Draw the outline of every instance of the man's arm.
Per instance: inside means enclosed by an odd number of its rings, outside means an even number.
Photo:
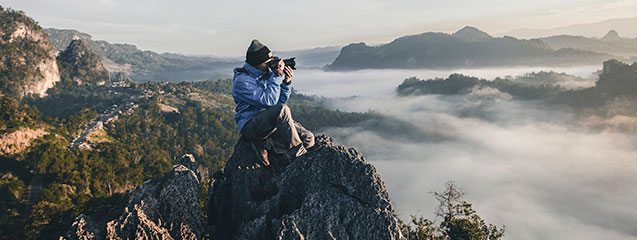
[[[265,89],[257,83],[255,79],[246,75],[241,75],[237,76],[234,82],[233,93],[238,99],[256,107],[263,108],[274,106],[279,102],[281,93],[281,88],[278,82],[279,77],[273,74],[266,82]]]
[[[280,86],[280,94],[278,102],[278,104],[283,104],[287,102],[291,93],[289,85],[288,85],[285,83],[281,83]]]
[[[292,70],[289,66],[285,66],[285,69],[284,67],[282,71],[281,68],[277,69],[279,73],[279,76],[283,75],[285,77],[283,81],[280,85],[281,89],[281,93],[279,99],[278,104],[283,104],[287,102],[291,93],[289,85],[291,84],[291,79],[293,75],[293,71]],[[282,60],[280,66],[278,67],[284,66],[283,62]]]

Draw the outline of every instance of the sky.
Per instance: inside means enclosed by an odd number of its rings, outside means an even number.
[[[272,49],[285,50],[302,49],[325,46],[341,46],[352,42],[383,43],[404,35],[430,31],[452,32],[466,25],[474,25],[491,33],[499,33],[521,28],[545,28],[624,17],[637,17],[637,0],[565,0],[557,2],[550,0],[486,0],[480,1],[460,0],[438,1],[408,0],[395,1],[375,0],[342,0],[223,1],[188,0],[184,1],[152,0],[96,0],[92,1],[74,0],[0,0],[2,6],[24,11],[45,27],[74,29],[91,34],[95,39],[118,43],[134,44],[145,50],[190,54],[210,54],[220,56],[241,56],[252,39],[257,37]]]
[[[488,32],[495,34],[521,28],[547,28],[580,23],[586,23],[621,17],[637,17],[637,0],[516,0],[484,0],[480,1],[464,0],[435,1],[423,0],[345,0],[226,1],[187,0],[181,1],[157,0],[55,0],[0,0],[0,5],[23,11],[47,28],[74,29],[91,34],[96,40],[106,40],[113,43],[132,43],[144,50],[189,54],[206,54],[220,56],[242,56],[252,39],[257,38],[274,50],[289,50],[328,46],[341,46],[352,42],[383,43],[404,35],[432,31],[453,32],[466,25],[473,25]]]

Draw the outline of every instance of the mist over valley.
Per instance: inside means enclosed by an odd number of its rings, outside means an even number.
[[[41,25],[27,13],[0,7],[0,158],[1,226],[0,239],[138,238],[193,239],[340,239],[366,239],[386,235],[390,239],[486,239],[575,239],[637,239],[637,133],[637,39],[627,26],[634,18],[546,29],[510,30],[520,36],[494,36],[469,24],[448,32],[425,29],[381,33],[382,23],[366,28],[392,37],[353,37],[347,34],[357,28],[346,24],[326,30],[304,21],[305,17],[285,18],[285,26],[293,30],[295,37],[267,28],[250,31],[230,23],[221,24],[221,13],[205,27],[170,25],[150,29],[139,26],[139,32],[197,32],[179,37],[207,36],[213,38],[200,53],[162,52],[140,48],[133,44],[97,40],[88,32]],[[289,97],[276,96],[288,106],[293,119],[315,134],[315,145],[298,157],[273,152],[272,142],[247,140],[236,123],[238,98],[233,71],[247,63],[244,48],[223,56],[209,53],[211,48],[227,54],[232,46],[211,35],[227,35],[229,29],[261,40],[276,57],[296,59]],[[409,4],[372,3],[361,7],[387,10],[385,15],[373,15],[381,20]],[[311,39],[325,44],[306,44],[304,48],[281,47],[295,39],[305,43]],[[134,18],[125,14],[120,23],[104,23],[108,29]],[[117,12],[118,1],[108,1],[107,10]],[[153,3],[149,11],[160,11],[164,3]],[[344,35],[339,41],[325,41],[333,34]],[[365,18],[352,10],[354,22]],[[590,26],[590,31],[576,31],[576,26]],[[287,89],[277,83],[277,94]],[[176,16],[158,21],[179,21]],[[200,14],[184,18],[200,20]],[[310,35],[298,23],[314,31]],[[404,14],[397,23],[411,18]],[[307,18],[320,14],[308,11]],[[273,87],[272,82],[256,87]]]
[[[436,205],[429,192],[450,180],[456,181],[468,193],[467,199],[475,203],[478,210],[494,223],[507,225],[507,236],[516,239],[558,238],[562,239],[585,238],[627,239],[636,234],[632,227],[637,221],[632,204],[637,198],[634,188],[637,181],[633,173],[636,169],[637,139],[633,136],[637,126],[636,117],[621,116],[629,128],[612,125],[613,118],[581,117],[571,109],[542,106],[534,101],[519,101],[492,88],[453,96],[434,95],[399,97],[395,96],[354,98],[335,100],[332,107],[347,111],[372,111],[413,124],[397,133],[395,127],[391,133],[361,127],[323,129],[324,133],[333,136],[342,144],[353,146],[362,151],[370,162],[374,163],[386,182],[399,214],[405,218],[416,213],[432,217],[433,209],[422,206]]]

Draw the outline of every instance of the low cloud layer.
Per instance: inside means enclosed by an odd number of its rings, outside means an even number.
[[[506,225],[506,236],[510,239],[632,239],[637,237],[637,209],[633,206],[637,199],[637,139],[633,134],[608,128],[588,127],[608,120],[582,119],[569,111],[540,107],[534,102],[514,101],[496,90],[487,91],[481,90],[463,96],[377,97],[363,97],[335,100],[333,107],[348,111],[366,111],[370,109],[413,124],[414,131],[395,133],[390,138],[364,127],[327,129],[322,132],[333,137],[340,143],[357,148],[377,169],[384,179],[399,215],[406,220],[413,214],[432,218],[436,203],[429,191],[442,190],[446,181],[453,180],[467,192],[465,199],[472,203],[480,216],[497,225]],[[422,134],[422,138],[413,137],[413,133]],[[635,119],[622,120],[629,123]]]
[[[563,72],[572,75],[584,78],[590,82],[582,82],[562,84],[569,86],[592,86],[597,77],[592,74],[602,68],[600,64],[599,66],[557,67],[531,67],[464,69],[453,69],[431,70],[422,69],[416,70],[392,69],[362,70],[343,72],[326,72],[321,70],[301,69],[295,71],[293,87],[303,93],[307,94],[331,97],[370,96],[376,97],[392,95],[396,87],[406,79],[414,76],[420,79],[445,78],[454,73],[458,73],[470,76],[492,80],[498,77],[514,77],[532,72],[547,71]]]

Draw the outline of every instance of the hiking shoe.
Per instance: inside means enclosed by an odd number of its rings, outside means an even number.
[[[307,151],[306,148],[302,145],[304,144],[299,144],[298,146],[294,147],[288,151],[287,155],[288,155],[294,159],[299,157],[303,155],[308,152]]]

